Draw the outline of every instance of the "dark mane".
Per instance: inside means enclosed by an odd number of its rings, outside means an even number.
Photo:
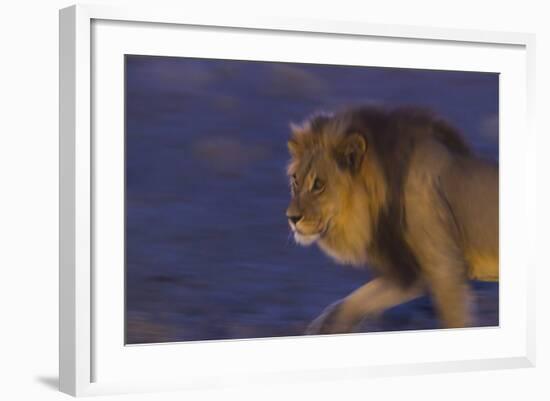
[[[321,132],[325,127],[331,120],[333,116],[330,114],[322,112],[314,114],[309,120],[309,123],[311,131],[314,132]]]
[[[387,204],[380,209],[377,225],[374,229],[374,242],[371,246],[373,252],[388,271],[401,285],[407,286],[415,282],[420,271],[420,267],[412,251],[402,235],[407,227],[406,209],[404,205],[403,186],[413,150],[419,141],[429,139],[438,141],[452,153],[466,155],[470,153],[470,149],[456,130],[447,123],[426,110],[417,108],[401,108],[390,110],[368,107],[348,111],[345,118],[350,120],[345,134],[358,133],[363,135],[380,163],[386,182],[388,193]]]

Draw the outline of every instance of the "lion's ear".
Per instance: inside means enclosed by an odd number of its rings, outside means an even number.
[[[364,137],[359,134],[356,133],[346,136],[336,148],[336,161],[341,168],[350,170],[352,172],[358,171],[360,167],[367,149],[367,143]]]

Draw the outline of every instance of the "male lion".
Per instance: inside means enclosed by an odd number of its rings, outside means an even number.
[[[443,327],[465,327],[473,324],[469,311],[470,292],[468,279],[497,281],[499,276],[498,232],[499,214],[498,166],[475,155],[454,128],[426,111],[414,108],[384,109],[365,107],[345,111],[332,115],[317,115],[300,126],[292,126],[293,135],[288,143],[291,159],[288,168],[292,197],[286,213],[296,242],[302,245],[318,244],[323,251],[339,263],[372,267],[375,278],[343,299],[329,306],[308,328],[307,334],[351,332],[365,318],[376,316],[388,308],[415,298],[427,292],[432,296]]]

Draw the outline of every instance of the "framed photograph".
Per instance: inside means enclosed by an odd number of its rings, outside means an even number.
[[[195,389],[251,383],[273,383],[534,366],[535,360],[533,258],[535,143],[532,121],[534,37],[528,34],[265,18],[234,20],[146,9],[117,9],[101,6],[74,6],[60,11],[60,390],[73,395]]]

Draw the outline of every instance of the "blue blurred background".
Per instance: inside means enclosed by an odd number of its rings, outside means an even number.
[[[340,266],[332,262],[315,247],[300,248],[290,240],[285,211],[289,198],[285,169],[288,156],[286,147],[290,122],[300,122],[314,111],[339,109],[347,105],[376,104],[391,106],[414,105],[429,107],[461,130],[471,145],[485,157],[498,160],[498,74],[485,73],[179,58],[126,55],[126,343],[248,338],[301,335],[309,322],[326,306],[363,284],[370,278],[368,272]],[[425,297],[390,310],[379,319],[364,325],[362,331],[376,331],[438,328],[431,301]],[[498,325],[498,283],[473,283],[477,298],[476,313],[478,325]]]

